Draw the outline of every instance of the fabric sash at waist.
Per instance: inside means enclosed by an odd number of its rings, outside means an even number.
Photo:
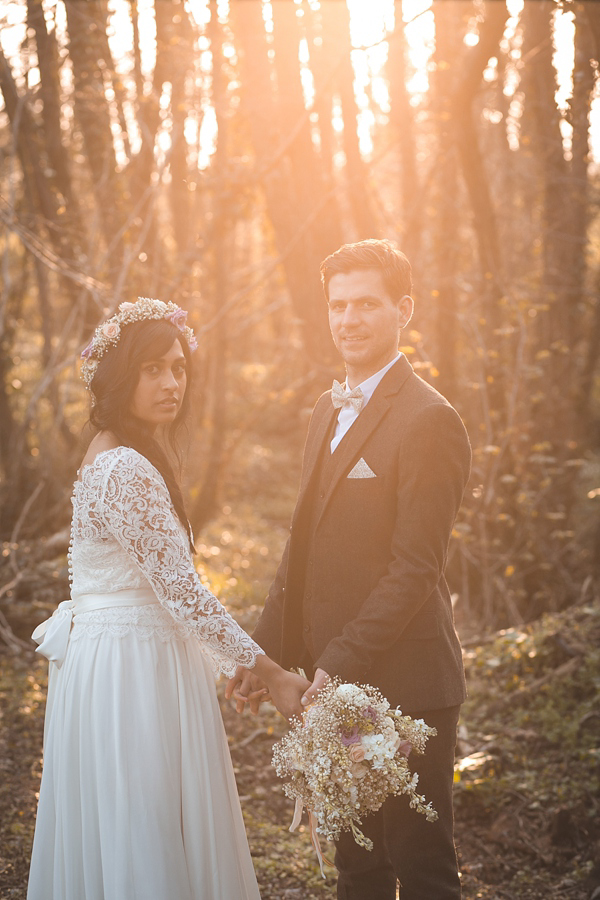
[[[150,587],[146,588],[129,589],[108,593],[88,593],[79,595],[74,599],[62,601],[49,619],[39,624],[32,634],[32,638],[39,646],[35,649],[60,668],[65,658],[73,617],[80,613],[107,608],[143,606],[160,602]]]
[[[74,615],[92,610],[124,606],[141,606],[159,602],[152,588],[140,588],[138,589],[128,589],[107,593],[87,593],[76,596],[72,601]]]

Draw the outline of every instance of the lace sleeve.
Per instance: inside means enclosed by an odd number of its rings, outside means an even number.
[[[104,473],[100,494],[98,512],[107,529],[140,568],[150,583],[160,603],[180,622],[193,627],[216,670],[231,677],[237,666],[254,667],[257,656],[264,652],[235,621],[213,594],[203,586],[195,569],[184,532],[172,508],[167,488],[160,474],[146,459],[135,451],[127,449],[118,456]]]

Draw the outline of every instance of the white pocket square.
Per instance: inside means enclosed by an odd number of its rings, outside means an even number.
[[[356,479],[363,478],[376,478],[376,475],[362,457],[356,464],[350,472],[347,477]]]

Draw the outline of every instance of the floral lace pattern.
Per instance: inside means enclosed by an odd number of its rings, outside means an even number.
[[[179,623],[159,603],[135,607],[117,607],[86,611],[75,615],[70,641],[74,641],[84,636],[96,638],[105,633],[118,638],[134,633],[137,640],[147,640],[157,637],[164,643],[174,638],[186,640],[194,635],[193,625]]]
[[[146,458],[131,448],[119,447],[99,454],[91,465],[84,467],[73,495],[72,543],[70,553],[73,598],[83,593],[110,592],[130,588],[151,587],[161,605],[170,615],[177,634],[194,635],[199,639],[215,670],[231,676],[239,664],[252,668],[263,651],[233,619],[213,594],[204,587],[194,567],[185,532],[171,505],[169,493],[161,476]],[[93,611],[76,614],[72,637],[76,639],[77,632],[107,630],[114,634],[129,633],[133,627],[141,636],[149,636],[153,628],[168,640],[170,626],[154,605]]]

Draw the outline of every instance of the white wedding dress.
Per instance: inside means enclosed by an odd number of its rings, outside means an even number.
[[[260,900],[246,837],[231,762],[215,691],[214,670],[231,675],[239,663],[252,668],[261,650],[203,586],[195,570],[185,532],[174,512],[164,480],[147,459],[128,447],[101,452],[75,485],[70,559],[72,578],[71,600],[63,602],[53,617],[33,632],[40,651],[51,659],[44,739],[44,761],[27,900]]]

